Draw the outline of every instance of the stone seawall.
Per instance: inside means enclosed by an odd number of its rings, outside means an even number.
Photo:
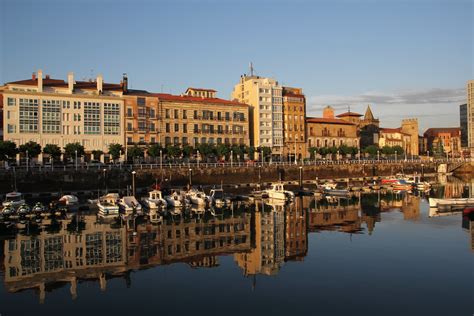
[[[106,184],[109,189],[124,189],[132,183],[131,169],[114,169],[105,171],[99,170],[72,170],[38,171],[30,172],[16,171],[16,182],[19,192],[47,192],[77,190],[93,190],[104,189]],[[234,184],[259,182],[259,173],[261,182],[269,182],[281,180],[288,181],[299,179],[299,166],[287,166],[283,167],[274,165],[261,167],[210,167],[191,170],[192,185]],[[303,180],[370,177],[375,176],[387,176],[402,172],[407,174],[420,173],[432,173],[436,171],[436,164],[432,163],[423,165],[416,163],[393,164],[352,164],[330,165],[310,165],[302,166]],[[163,174],[157,169],[136,168],[136,187],[143,187],[149,186],[156,182],[160,182],[162,178],[167,180],[172,186],[183,186],[188,183],[190,176],[189,168],[184,168],[163,169]],[[14,173],[10,171],[0,174],[0,192],[4,193],[12,190],[15,180]]]

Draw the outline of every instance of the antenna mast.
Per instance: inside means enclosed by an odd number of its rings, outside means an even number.
[[[250,76],[253,76],[254,71],[253,64],[254,63],[250,62]]]

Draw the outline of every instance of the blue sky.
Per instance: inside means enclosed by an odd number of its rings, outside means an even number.
[[[124,72],[128,73],[132,87],[158,92],[183,93],[188,86],[215,88],[221,98],[229,98],[233,86],[242,74],[248,72],[248,65],[251,60],[258,75],[274,77],[286,85],[302,87],[307,95],[309,115],[320,115],[323,105],[333,104],[339,112],[350,106],[353,111],[363,112],[367,103],[372,104],[374,113],[386,127],[398,126],[401,117],[419,116],[421,130],[431,126],[454,126],[459,124],[458,105],[466,100],[465,86],[468,79],[474,79],[473,52],[473,0],[356,1],[346,0],[324,1],[120,1],[102,0],[50,1],[0,0],[0,83],[27,78],[39,68],[54,77],[65,78],[68,71],[74,71],[76,78],[90,77],[102,73],[107,81],[118,82]]]

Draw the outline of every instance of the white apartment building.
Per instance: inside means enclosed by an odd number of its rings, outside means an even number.
[[[232,95],[232,99],[250,105],[250,142],[252,146],[257,147],[263,146],[272,148],[272,155],[282,156],[283,150],[283,106],[282,87],[276,80],[269,78],[264,78],[257,76],[250,76],[242,75],[240,81],[234,88]]]
[[[43,74],[41,69],[29,79],[7,83],[2,89],[4,109],[3,113],[4,123],[4,140],[14,141],[19,146],[32,140],[43,147],[48,144],[53,144],[63,147],[69,143],[79,142],[85,147],[85,151],[100,150],[107,153],[109,144],[115,143],[124,145],[124,132],[122,120],[124,116],[123,93],[126,88],[126,77],[122,84],[116,84],[104,83],[101,74],[93,81],[75,81],[73,73],[68,73],[68,81],[47,77],[43,78]]]

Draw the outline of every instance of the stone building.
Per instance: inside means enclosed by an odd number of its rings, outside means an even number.
[[[443,148],[444,152],[450,156],[454,155],[456,157],[460,156],[462,152],[461,139],[461,129],[457,127],[450,128],[431,128],[427,129],[424,133],[424,139],[426,142],[426,147],[432,154],[435,148]]]
[[[469,80],[467,83],[467,124],[468,146],[468,150],[470,150],[470,156],[474,158],[474,80]]]
[[[215,98],[215,90],[188,88],[186,93],[182,95],[175,95],[159,93],[153,95],[158,98],[159,115],[161,120],[160,133],[158,142],[163,145],[187,145],[196,146],[203,143],[214,144],[243,145],[249,145],[249,106],[239,102]],[[198,92],[212,97],[199,96],[195,96]]]
[[[336,147],[343,145],[358,147],[359,145],[359,139],[357,135],[357,125],[346,120],[337,118],[334,117],[334,111],[332,107],[328,106],[323,110],[323,118],[311,117],[306,118],[307,140],[307,145],[308,149],[311,147]]]
[[[378,144],[381,149],[385,146],[391,147],[398,146],[402,148],[404,152],[408,154],[409,148],[409,144],[411,139],[410,135],[401,131],[401,128],[380,128],[379,133],[379,142]]]
[[[464,104],[460,105],[460,118],[461,138],[461,147],[463,148],[467,148],[468,146],[468,108],[467,104]]]
[[[306,100],[301,88],[297,88],[283,87],[283,103],[284,131],[284,142],[283,155],[285,156],[285,160],[291,161],[296,159],[299,160],[308,156],[306,145],[306,126],[305,122],[306,112]]]

